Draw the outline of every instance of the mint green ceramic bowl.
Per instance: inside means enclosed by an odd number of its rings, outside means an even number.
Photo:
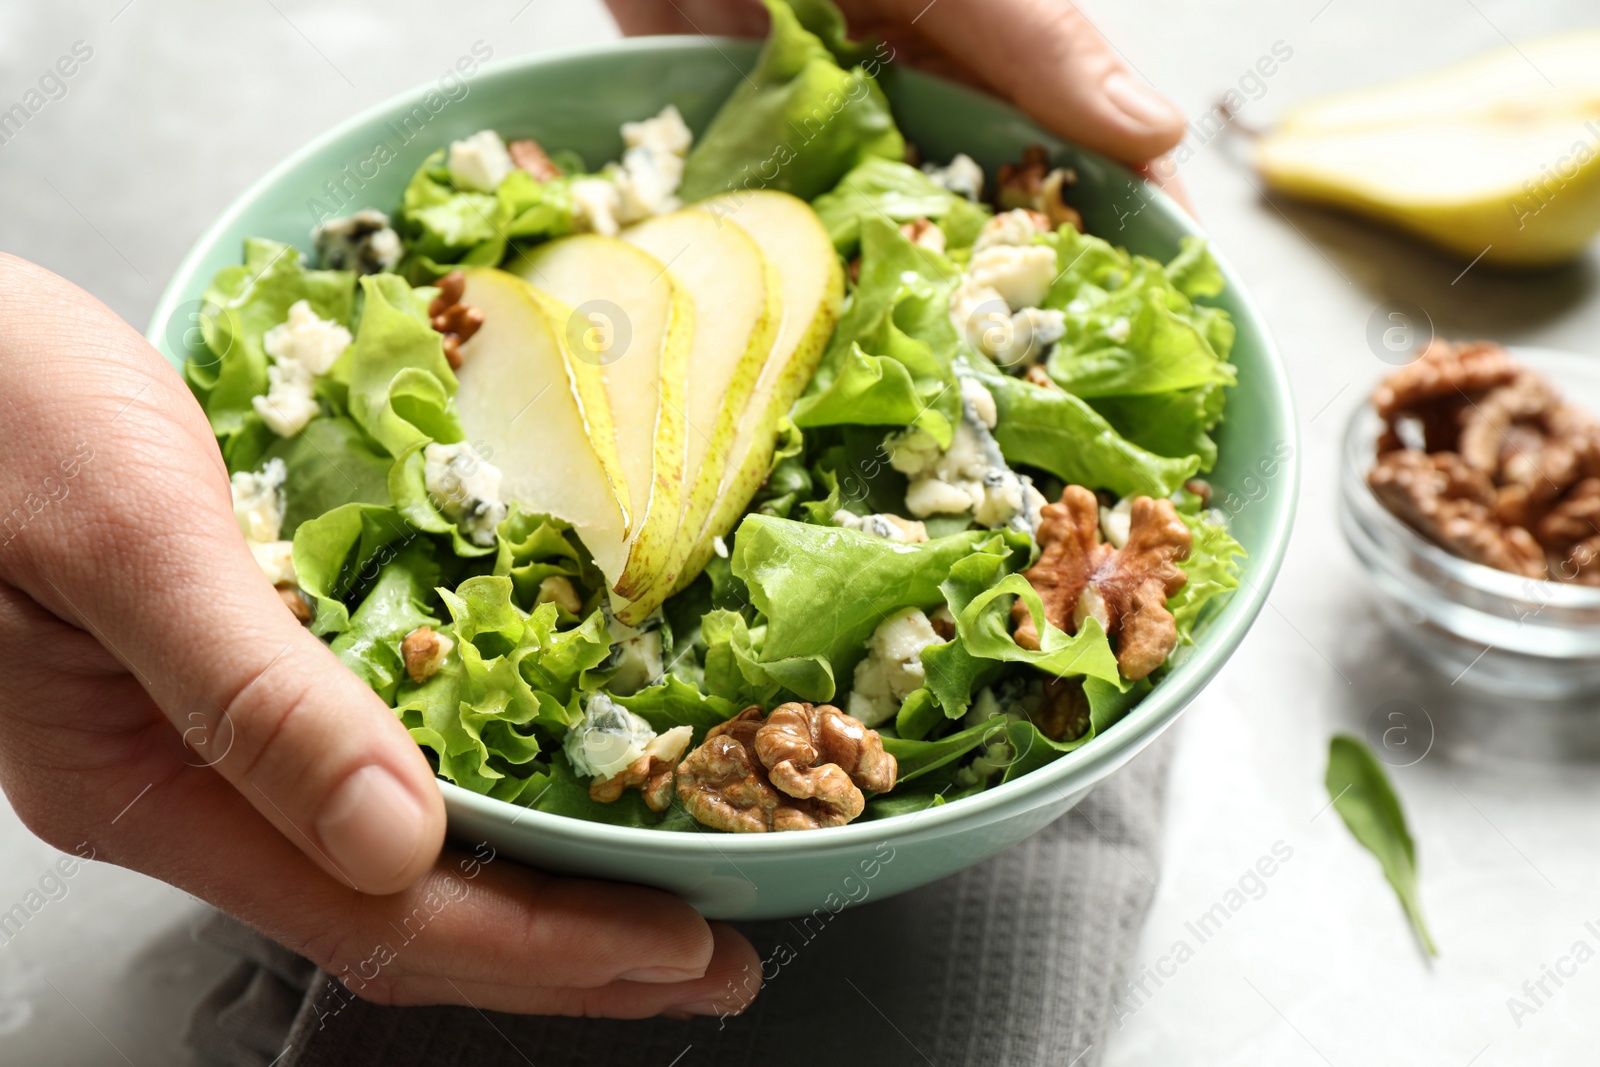
[[[1219,257],[1229,285],[1221,300],[1238,325],[1239,386],[1230,392],[1213,484],[1249,557],[1240,591],[1204,622],[1197,641],[1151,696],[1102,736],[1041,770],[968,798],[911,815],[802,833],[755,835],[668,833],[602,825],[515,807],[441,782],[453,834],[546,869],[654,885],[679,893],[708,916],[723,918],[787,917],[883,897],[934,881],[991,856],[1056,820],[1159,735],[1216,673],[1252,624],[1283,559],[1298,491],[1297,431],[1285,372],[1265,325],[1232,269]],[[166,289],[147,334],[176,363],[200,297],[215,270],[238,262],[244,237],[265,236],[307,249],[318,207],[393,209],[408,177],[432,149],[485,127],[578,151],[593,165],[620,155],[619,123],[676,104],[694,128],[701,129],[755,58],[756,46],[747,42],[661,37],[493,63],[447,98],[431,83],[354,117],[289,157],[239,198],[202,236]],[[1172,200],[1095,154],[1060,143],[1012,108],[985,96],[909,70],[896,70],[886,85],[900,126],[928,159],[943,160],[962,150],[993,171],[1035,141],[1071,157],[1080,179],[1074,198],[1089,231],[1144,254],[1166,260],[1197,226]]]

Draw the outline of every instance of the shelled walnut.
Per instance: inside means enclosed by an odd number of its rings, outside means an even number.
[[[1051,168],[1047,152],[1043,145],[1034,144],[1025,148],[1020,163],[1003,165],[998,174],[997,203],[1002,210],[1024,209],[1040,213],[1047,218],[1052,229],[1068,223],[1079,231],[1083,229],[1081,215],[1064,201],[1064,190],[1076,183],[1076,173],[1067,168]]]
[[[1071,634],[1093,616],[1111,638],[1123,676],[1134,681],[1145,677],[1164,663],[1177,644],[1176,622],[1165,603],[1188,579],[1176,562],[1188,557],[1193,537],[1170,500],[1139,497],[1133,501],[1128,541],[1121,549],[1099,539],[1098,501],[1092,491],[1080,486],[1066,486],[1060,502],[1043,507],[1039,530],[1040,558],[1024,575],[1043,600],[1046,621]],[[1024,648],[1038,649],[1039,633],[1026,603],[1019,599],[1013,606],[1014,640]]]
[[[1494,343],[1433,341],[1409,364],[1394,373],[1374,391],[1373,404],[1385,424],[1367,481],[1384,506],[1423,535],[1462,558],[1527,577],[1600,585],[1600,425],[1585,411],[1565,402],[1552,384]]]
[[[843,825],[860,815],[865,805],[863,790],[876,793],[893,789],[897,773],[895,757],[885,752],[879,734],[832,706],[793,702],[777,706],[769,715],[756,705],[710,730],[702,743],[677,768],[676,792],[691,815],[705,826],[732,832],[784,831]]]
[[[432,327],[442,335],[444,352],[452,369],[460,369],[462,360],[458,346],[471,338],[482,325],[484,318],[482,310],[459,303],[465,287],[465,278],[461,271],[452,271],[437,281],[438,294],[430,303],[428,311]]]

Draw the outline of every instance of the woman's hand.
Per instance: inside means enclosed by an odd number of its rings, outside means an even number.
[[[176,372],[143,339],[93,298],[36,266],[0,254],[0,678],[0,785],[27,826],[55,847],[141,871],[208,900],[318,963],[360,995],[384,1003],[460,1003],[506,1011],[639,1017],[665,1012],[727,1013],[749,999],[743,985],[760,967],[749,944],[662,891],[539,875],[481,848],[441,854],[446,816],[429,765],[391,710],[296,620],[256,565],[233,518],[227,472],[203,414]]]
[[[1135,74],[1070,0],[840,0],[836,0],[854,34],[876,34],[892,44],[898,57],[988,88],[1007,98],[1058,135],[1137,167],[1147,164],[1174,147],[1183,138],[1185,122],[1178,110]],[[756,36],[765,32],[767,17],[759,0],[606,0],[621,29],[628,35],[690,33]]]

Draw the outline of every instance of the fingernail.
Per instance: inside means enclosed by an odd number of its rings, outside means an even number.
[[[667,984],[695,980],[704,976],[704,972],[665,966],[655,966],[635,969],[618,975],[619,979],[646,983]]]
[[[1181,121],[1181,117],[1172,105],[1152,87],[1121,70],[1117,70],[1108,75],[1102,86],[1104,93],[1123,113],[1141,125],[1151,127],[1169,127]]]
[[[336,789],[316,821],[317,834],[339,871],[363,890],[388,887],[412,861],[418,847],[418,831],[425,818],[414,796],[385,768],[371,764],[355,771]]]
[[[673,1010],[697,1016],[734,1016],[740,1014],[743,1008],[715,1001],[701,1001],[687,1004],[679,1005]]]

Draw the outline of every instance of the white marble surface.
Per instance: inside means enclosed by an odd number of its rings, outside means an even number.
[[[1186,714],[1172,786],[1165,866],[1137,965],[1171,973],[1123,1001],[1129,1013],[1102,1053],[1110,1065],[1434,1063],[1447,1066],[1590,1061],[1585,1023],[1600,1005],[1600,964],[1586,963],[1518,1021],[1506,1002],[1583,941],[1600,950],[1600,853],[1594,848],[1600,726],[1594,714],[1475,699],[1406,661],[1376,625],[1358,569],[1336,531],[1333,488],[1338,433],[1345,415],[1384,369],[1365,344],[1367,319],[1388,300],[1422,304],[1441,332],[1596,352],[1600,335],[1597,259],[1554,273],[1510,279],[1434,256],[1354,222],[1263,197],[1223,138],[1198,145],[1182,169],[1205,220],[1264,308],[1291,366],[1304,435],[1305,490],[1289,562],[1255,631],[1215,684]],[[480,37],[504,55],[608,37],[615,31],[590,0],[489,0],[473,5],[165,0],[0,4],[0,101],[7,105],[77,39],[90,43],[95,57],[0,155],[0,246],[74,278],[140,326],[181,254],[209,220],[271,162],[345,115],[431,75]],[[1083,5],[1143,73],[1197,118],[1280,40],[1294,51],[1243,114],[1258,123],[1312,92],[1389,77],[1583,22],[1585,3],[1516,4],[1503,0],[1225,0],[1202,6],[1171,0],[1087,0]],[[224,962],[187,941],[196,903],[138,875],[98,866],[82,870],[0,953],[0,1065],[184,1064],[177,1034],[185,1010]],[[1321,781],[1330,733],[1361,729],[1373,710],[1389,699],[1411,699],[1428,710],[1439,736],[1425,760],[1395,774],[1418,841],[1424,902],[1442,955],[1425,963],[1373,861],[1356,847],[1326,804]],[[37,887],[55,855],[0,809],[0,906]],[[1293,853],[1204,944],[1188,929],[1279,842]],[[1193,952],[1180,966],[1161,962],[1181,939]]]

